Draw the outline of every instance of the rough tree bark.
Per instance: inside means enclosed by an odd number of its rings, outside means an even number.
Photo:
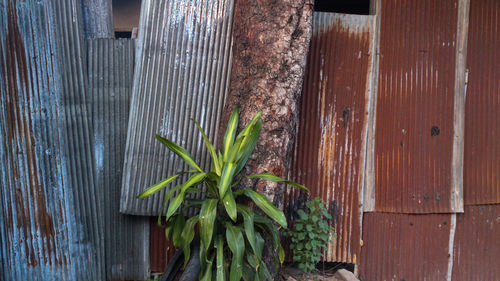
[[[233,61],[229,96],[227,97],[219,134],[223,136],[230,114],[236,105],[240,105],[240,126],[248,124],[254,114],[261,110],[263,123],[262,132],[257,146],[252,157],[248,163],[247,173],[259,173],[268,171],[282,177],[286,177],[291,163],[291,156],[293,143],[296,131],[298,104],[301,92],[306,60],[312,29],[312,19],[313,5],[311,0],[236,0],[233,28]],[[261,182],[255,187],[258,191],[266,194],[269,199],[281,208],[283,204],[283,186],[275,183]],[[254,187],[254,182],[249,181],[242,184],[248,187]]]
[[[221,126],[219,133],[223,136],[229,117],[236,105],[240,105],[240,126],[248,124],[254,114],[261,110],[263,123],[262,132],[257,146],[248,165],[249,173],[258,173],[268,171],[282,177],[286,176],[290,166],[293,141],[296,133],[298,103],[301,93],[303,79],[312,26],[311,24],[313,7],[309,0],[236,0],[233,28],[233,60],[229,94],[226,100]],[[264,193],[275,203],[282,204],[283,190],[278,184],[266,182],[257,186],[257,190]]]

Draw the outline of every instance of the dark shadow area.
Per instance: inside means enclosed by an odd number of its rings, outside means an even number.
[[[315,0],[314,11],[325,12],[344,13],[349,14],[353,14],[368,15],[370,6],[370,0]]]
[[[132,32],[115,32],[115,38],[131,38],[131,36]]]

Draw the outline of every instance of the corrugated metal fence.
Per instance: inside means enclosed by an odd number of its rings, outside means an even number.
[[[233,1],[215,0],[192,0],[160,1],[146,0],[142,2],[137,48],[136,62],[124,165],[120,211],[127,214],[144,215],[157,215],[161,207],[165,190],[153,196],[143,199],[135,198],[141,191],[160,180],[185,168],[181,160],[168,150],[153,137],[158,133],[184,146],[205,169],[209,164],[209,158],[200,135],[190,118],[197,120],[210,138],[214,142],[227,89],[231,63],[231,32],[233,9]]]
[[[104,228],[104,242],[106,273],[107,280],[124,278],[131,279],[145,279],[148,273],[149,264],[148,260],[149,244],[149,217],[130,216],[119,213],[121,181],[130,103],[134,65],[134,41],[130,39],[95,39],[88,41],[88,63],[89,95],[92,99],[93,113],[94,142],[96,177],[96,184],[99,189],[99,202],[103,206]]]
[[[2,280],[103,280],[103,241],[98,232],[104,227],[94,183],[93,159],[89,102],[86,98],[86,70],[84,45],[79,27],[81,14],[74,1],[18,1],[2,0],[0,7],[1,14],[0,37],[1,100],[0,147],[1,167],[0,171],[2,210],[1,236],[2,240]]]
[[[380,69],[377,98],[377,119],[374,139],[380,152],[384,146],[393,149],[388,154],[375,152],[374,170],[375,186],[375,204],[375,213],[365,213],[363,223],[363,244],[359,271],[361,280],[497,280],[500,273],[500,247],[499,243],[500,223],[498,171],[498,154],[500,150],[494,135],[498,132],[500,75],[499,21],[500,5],[498,1],[451,0],[447,1],[376,1],[380,24]],[[385,107],[379,102],[392,96],[397,105]],[[443,134],[447,138],[445,147],[436,143]],[[415,118],[409,124],[413,131],[405,129],[409,118]],[[453,129],[454,133],[443,130],[443,126]],[[441,155],[441,159],[431,160],[437,155]]]
[[[328,249],[325,259],[329,261],[338,261],[355,263],[360,254],[361,214],[360,206],[364,173],[366,134],[368,119],[368,109],[371,85],[370,80],[373,62],[374,16],[350,15],[315,12],[313,18],[313,31],[302,97],[300,122],[293,168],[296,181],[306,185],[311,191],[310,197],[320,196],[327,202],[329,210],[334,218],[331,224],[335,228],[337,235],[333,245]],[[288,189],[287,203],[290,215],[304,198],[299,197],[296,190]]]

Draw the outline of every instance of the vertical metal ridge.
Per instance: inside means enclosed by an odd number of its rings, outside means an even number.
[[[98,281],[104,278],[104,249],[102,233],[103,229],[102,208],[98,203],[98,195],[95,184],[94,169],[94,163],[91,116],[91,105],[87,95],[87,70],[85,44],[82,33],[80,4],[74,1],[53,0],[51,4],[54,8],[56,45],[56,51],[60,53],[58,60],[61,73],[61,106],[66,109],[62,117],[64,141],[68,144],[65,151],[68,164],[68,174],[67,183],[71,188],[72,201],[75,206],[75,216],[80,219],[84,230],[81,237],[76,238],[84,242],[72,251],[87,252],[88,262],[87,268],[79,268],[82,274],[89,274]],[[87,249],[81,247],[88,243]]]
[[[1,16],[0,35],[0,97],[2,101],[0,107],[0,156],[2,168],[0,169],[2,217],[1,253],[3,263],[2,280],[80,280],[85,279],[102,280],[102,245],[99,240],[98,232],[103,223],[99,220],[93,174],[92,144],[90,140],[88,105],[85,100],[86,88],[85,54],[81,50],[79,5],[68,1],[22,1],[1,0],[0,5]]]
[[[436,3],[429,1],[382,1],[380,18],[380,50],[375,143],[375,210],[387,212],[419,213],[456,212],[456,206],[451,206],[452,178],[452,149],[454,141],[454,113],[455,57],[457,40],[458,0],[447,0]]]
[[[470,15],[467,54],[467,65],[468,73],[465,126],[464,175],[464,199],[466,205],[493,204],[500,204],[500,148],[498,144],[500,137],[500,119],[499,115],[500,107],[500,3],[496,1],[486,0],[488,1],[470,1]]]
[[[112,8],[112,0],[80,0],[81,5],[82,9],[82,24],[84,37],[89,38],[114,38],[114,30]]]
[[[363,221],[363,244],[359,268],[359,280],[446,280],[448,264],[450,225],[451,227],[451,214],[434,214],[416,215],[385,213],[365,213]],[[484,280],[474,278],[466,280]]]
[[[356,263],[360,253],[361,203],[361,194],[364,172],[366,133],[368,126],[367,114],[370,91],[370,77],[372,69],[373,57],[374,16],[346,15],[330,13],[315,13],[313,19],[313,33],[308,61],[307,74],[304,83],[298,137],[294,155],[293,172],[295,179],[309,187],[311,197],[319,196],[327,202],[329,211],[333,214],[332,226],[336,229],[337,237],[326,252],[324,260]],[[298,191],[290,190],[287,194],[286,202],[289,215],[301,207]]]
[[[177,1],[143,1],[136,50],[136,67],[133,81],[132,99],[124,164],[120,211],[124,213],[140,215],[158,215],[165,190],[147,199],[136,199],[137,195],[144,189],[165,177],[186,168],[182,162],[155,140],[154,134],[160,134],[186,147],[201,164],[203,168],[209,167],[210,160],[200,135],[190,118],[196,119],[204,129],[213,142],[228,85],[228,78],[231,60],[231,31],[233,8],[233,1],[217,0],[179,0]]]
[[[99,204],[103,205],[104,228],[104,241],[106,272],[106,279],[146,279],[148,272],[149,260],[144,258],[147,254],[149,247],[149,218],[128,216],[119,213],[119,202],[128,120],[134,68],[134,41],[130,39],[92,39],[87,41],[88,49],[88,60],[89,96],[92,100],[93,112],[93,118],[96,176],[96,185],[99,189]]]
[[[493,205],[465,206],[464,214],[457,214],[457,221],[456,234],[454,244],[454,262],[452,274],[452,280],[458,281],[467,280],[497,280],[500,275],[500,266],[498,266],[500,258],[500,241],[499,237],[500,229],[500,204]]]

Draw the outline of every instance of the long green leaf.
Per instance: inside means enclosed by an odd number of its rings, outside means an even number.
[[[164,210],[168,201],[173,194],[175,192],[181,188],[182,187],[182,183],[181,185],[178,185],[171,189],[167,191],[164,197],[162,207],[161,207],[157,222],[157,225],[161,227],[162,225],[161,220],[163,213]]]
[[[165,235],[167,240],[171,240],[172,238],[174,226],[174,223],[176,216],[173,216],[170,221],[170,223],[167,223],[166,227],[165,228]]]
[[[228,155],[225,159],[225,161],[226,163],[231,162],[237,162],[235,161],[238,155],[240,149],[241,143],[242,145],[243,139],[241,138],[236,140],[230,149],[228,153]]]
[[[194,227],[198,221],[199,217],[197,216],[193,216],[187,220],[185,224],[182,232],[181,235],[182,242],[181,242],[184,255],[185,259],[184,266],[186,266],[189,260],[190,256],[190,245],[194,237]]]
[[[172,236],[173,243],[176,248],[180,247],[182,243],[182,234],[181,236],[185,223],[185,219],[184,215],[180,214],[176,217],[176,218],[174,222],[173,231],[173,238]]]
[[[237,167],[234,163],[225,163],[221,178],[220,180],[218,190],[219,188],[219,194],[220,198],[223,198],[227,190],[230,186],[233,180],[234,174]]]
[[[261,116],[262,112],[263,111],[260,111],[254,115],[250,123],[238,134],[237,138],[239,138],[247,136],[252,129],[252,128],[254,125],[259,119],[260,122],[259,117]]]
[[[238,152],[237,158],[238,168],[236,172],[237,174],[243,169],[256,146],[261,130],[262,125],[262,121],[258,119],[258,122],[251,129],[248,135],[245,136]]]
[[[233,145],[236,134],[236,132],[238,125],[238,107],[236,107],[233,112],[229,120],[227,128],[225,134],[223,142],[223,150],[224,162],[227,162],[227,158],[229,155],[229,151],[230,149]]]
[[[284,259],[284,250],[282,246],[281,247],[279,231],[276,225],[272,223],[272,221],[271,220],[256,213],[255,212],[254,222],[255,220],[255,225],[261,229],[270,237],[271,237],[272,245],[273,249],[278,249],[278,255],[280,264],[281,263],[283,263]]]
[[[231,189],[228,189],[225,194],[223,199],[222,200],[224,206],[226,211],[230,218],[234,221],[236,221],[237,217],[237,212],[236,203],[232,193]]]
[[[248,176],[248,178],[252,179],[253,178],[257,178],[269,181],[278,182],[283,182],[287,184],[304,190],[308,192],[310,191],[306,187],[302,185],[292,181],[286,180],[275,175],[269,172],[267,172],[265,173]]]
[[[250,189],[245,189],[244,194],[252,200],[263,212],[280,225],[285,228],[287,227],[287,223],[286,218],[282,211],[275,207],[265,196]]]
[[[167,213],[166,219],[168,220],[177,210],[183,202],[184,200],[184,196],[187,189],[197,184],[203,180],[206,176],[206,174],[204,173],[198,173],[193,175],[182,185],[180,193],[172,200],[168,208]]]
[[[212,144],[199,124],[196,120],[192,119],[198,128],[204,140],[206,146],[212,158],[216,174],[220,176],[221,175],[222,163],[219,163],[217,155],[214,148]]]
[[[249,207],[238,204],[237,209],[241,215],[242,215],[244,220],[244,224],[245,234],[250,245],[255,254],[257,254],[257,252],[255,244],[255,239],[254,216],[254,212]]]
[[[203,171],[197,164],[193,158],[185,149],[173,142],[167,139],[162,137],[159,135],[155,135],[156,138],[170,150],[179,156],[190,166],[200,172],[204,172]]]
[[[223,240],[222,236],[219,235],[216,239],[217,263],[216,261],[217,270],[216,268],[217,273],[216,278],[217,281],[226,281],[225,274],[224,258],[223,251]]]
[[[233,254],[230,271],[230,281],[240,281],[243,271],[243,257],[245,246],[243,235],[240,228],[232,225],[228,223],[226,226],[226,237],[228,245],[230,249]]]
[[[171,182],[181,175],[185,173],[186,172],[181,172],[165,179],[151,186],[138,195],[137,198],[143,198],[151,195],[160,190],[166,186]]]
[[[199,228],[201,240],[206,250],[209,248],[212,237],[214,230],[214,224],[216,216],[217,207],[218,199],[209,199],[204,202],[201,208],[199,215]]]
[[[268,269],[267,268],[266,263],[261,260],[259,260],[258,273],[260,281],[261,280],[273,280]],[[263,256],[262,255],[264,244],[264,240],[260,233],[256,232],[256,243],[259,254],[259,256]]]
[[[201,268],[199,276],[200,281],[211,281],[212,279],[212,264],[214,259],[213,255],[210,259],[207,259],[206,255],[205,246],[203,246],[203,242],[200,242],[200,256]]]
[[[255,276],[255,272],[251,266],[247,263],[244,263],[243,272],[243,280],[246,281],[254,281]]]

